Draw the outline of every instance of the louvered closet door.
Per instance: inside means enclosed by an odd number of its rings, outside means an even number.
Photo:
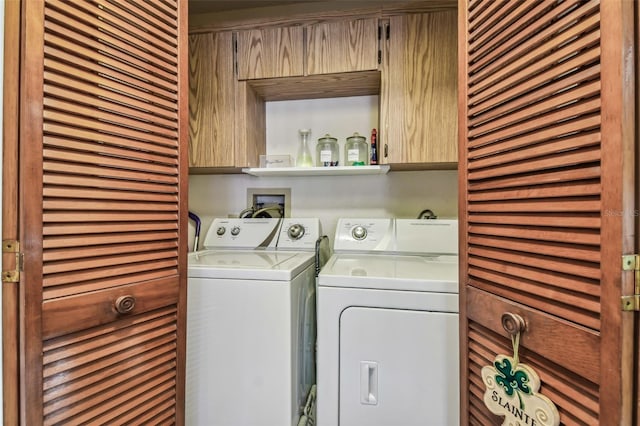
[[[24,0],[21,106],[21,238],[25,267],[22,278],[21,424],[183,424],[186,265],[186,219],[187,139],[186,1]]]
[[[479,370],[491,364],[496,354],[513,354],[511,341],[500,323],[503,312],[518,314],[528,323],[521,340],[520,361],[533,367],[542,379],[541,393],[552,399],[559,411],[562,424],[601,425],[631,424],[633,364],[633,313],[621,311],[621,295],[633,293],[632,272],[622,272],[622,255],[634,252],[637,183],[634,177],[634,100],[633,29],[634,3],[630,1],[522,1],[475,0],[460,2],[460,157],[461,285],[462,424],[500,424],[504,418],[493,416],[483,404],[484,385]]]

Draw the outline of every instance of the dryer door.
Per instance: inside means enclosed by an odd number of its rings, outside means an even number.
[[[420,425],[458,425],[459,418],[458,313],[452,313],[358,307],[350,307],[343,312],[340,322],[340,425],[345,426]]]

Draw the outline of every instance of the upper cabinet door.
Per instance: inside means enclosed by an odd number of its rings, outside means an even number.
[[[231,32],[192,34],[189,39],[189,165],[193,167],[227,167],[234,166],[234,147],[234,116],[235,80],[233,70],[233,44]]]
[[[303,76],[303,44],[304,34],[301,26],[293,27],[269,28],[241,31],[237,35],[238,80],[299,76]]]
[[[329,22],[309,26],[307,30],[307,57],[308,75],[337,73],[378,69],[378,22],[376,18]]]
[[[382,161],[388,163],[455,163],[457,159],[457,62],[456,11],[425,14],[413,14],[391,17],[389,30],[385,31],[389,38],[387,55],[388,59],[383,65],[382,83],[381,127]]]

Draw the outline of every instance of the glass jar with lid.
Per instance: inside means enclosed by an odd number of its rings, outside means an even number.
[[[362,136],[355,132],[352,136],[347,138],[345,145],[345,166],[354,166],[369,165],[369,160],[368,145],[366,142],[366,137]]]
[[[320,167],[337,166],[339,165],[339,146],[336,139],[328,134],[324,134],[326,135],[318,140],[316,148],[316,165]]]

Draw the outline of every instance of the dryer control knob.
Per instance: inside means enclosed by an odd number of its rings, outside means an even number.
[[[293,240],[296,240],[301,239],[305,232],[305,228],[302,225],[298,224],[294,224],[289,227],[288,232],[287,232],[289,237]]]
[[[367,234],[367,230],[364,226],[358,225],[352,229],[352,235],[354,239],[358,240],[362,240],[366,238]]]
[[[222,226],[219,226],[216,231],[217,235],[222,236],[226,232],[226,228]]]
[[[233,236],[237,236],[240,232],[240,227],[236,226],[235,226],[231,229],[231,233]]]

